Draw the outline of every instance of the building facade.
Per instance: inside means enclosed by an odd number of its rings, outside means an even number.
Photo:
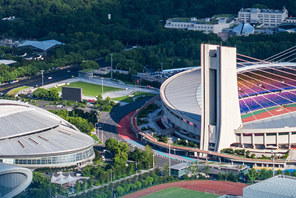
[[[242,8],[238,13],[238,17],[239,21],[243,22],[247,22],[252,24],[256,24],[258,23],[263,24],[264,27],[276,27],[285,21],[288,16],[288,11],[285,7],[281,10],[266,9],[252,8]]]
[[[166,20],[165,28],[176,29],[182,29],[187,30],[200,31],[207,34],[210,33],[218,34],[218,33],[222,32],[223,29],[228,28],[233,24],[233,20],[226,18],[222,18],[212,19],[208,18],[204,19],[188,18],[173,18]]]

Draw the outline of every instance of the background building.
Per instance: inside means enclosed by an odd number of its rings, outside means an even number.
[[[232,18],[219,17],[215,18],[196,19],[195,17],[191,18],[173,18],[166,20],[165,28],[177,29],[181,29],[197,31],[201,31],[204,33],[212,33],[217,34],[221,32],[225,28],[229,28],[234,22]]]
[[[25,103],[6,100],[0,100],[0,154],[0,162],[8,164],[13,164],[29,168],[48,167],[83,166],[92,162],[92,160],[95,156],[93,148],[93,139],[89,136],[80,132],[76,127],[59,117],[45,110]]]
[[[288,16],[288,11],[285,7],[281,10],[266,9],[252,8],[242,8],[238,13],[238,19],[242,22],[247,22],[253,24],[259,23],[264,25],[264,27],[275,27],[283,23]]]

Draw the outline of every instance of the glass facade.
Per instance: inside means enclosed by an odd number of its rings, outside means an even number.
[[[51,156],[36,158],[19,158],[14,159],[14,164],[27,165],[35,165],[58,164],[66,164],[73,163],[85,160],[89,158],[94,155],[94,152],[93,147],[91,147],[87,149],[79,152],[69,154],[61,155]]]

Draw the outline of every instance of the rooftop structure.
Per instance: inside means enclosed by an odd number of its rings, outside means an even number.
[[[266,9],[252,8],[242,8],[238,13],[238,19],[242,22],[247,22],[253,24],[259,23],[264,25],[264,27],[275,27],[283,23],[288,16],[288,11],[285,7],[281,10]]]
[[[279,175],[260,182],[243,188],[243,198],[259,198],[257,197],[263,198],[267,198],[271,197],[274,198],[291,198],[296,197],[296,191],[295,187],[296,183],[296,178],[294,177],[283,175]]]
[[[203,19],[198,19],[194,17],[192,18],[171,18],[167,20],[166,21],[165,28],[177,29],[181,29],[197,31],[201,31],[205,33],[212,33],[217,34],[223,30],[221,29],[228,28],[234,23],[233,19],[224,17],[207,18]]]
[[[237,35],[240,35],[247,36],[254,33],[255,32],[255,28],[251,25],[248,23],[240,23],[238,26],[234,27],[232,31]]]
[[[56,40],[51,40],[39,41],[35,41],[30,40],[26,41],[18,46],[19,47],[30,47],[38,49],[44,51],[46,51],[54,47],[59,45],[63,45],[63,43]]]
[[[16,63],[16,61],[12,60],[6,60],[2,59],[1,61],[0,59],[0,65],[3,64],[7,65],[11,65]]]
[[[14,164],[30,168],[47,167],[82,166],[91,162],[94,157],[93,144],[94,143],[93,139],[89,136],[80,132],[75,126],[55,115],[45,110],[25,103],[6,100],[0,100],[0,162],[10,164]]]

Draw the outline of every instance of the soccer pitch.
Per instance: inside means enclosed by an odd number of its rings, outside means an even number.
[[[208,193],[197,191],[186,189],[175,187],[170,187],[172,188],[168,188],[145,196],[142,198],[193,198],[191,197],[198,198],[215,198],[220,196],[220,195]]]
[[[65,85],[68,87],[73,87],[82,88],[82,91],[83,95],[88,96],[94,97],[100,95],[101,93],[102,88],[101,85],[89,83],[78,81],[76,82],[70,83],[70,85]],[[104,93],[108,92],[119,91],[123,89],[107,86],[103,86],[103,91]],[[58,87],[58,91],[61,92],[62,87]]]

